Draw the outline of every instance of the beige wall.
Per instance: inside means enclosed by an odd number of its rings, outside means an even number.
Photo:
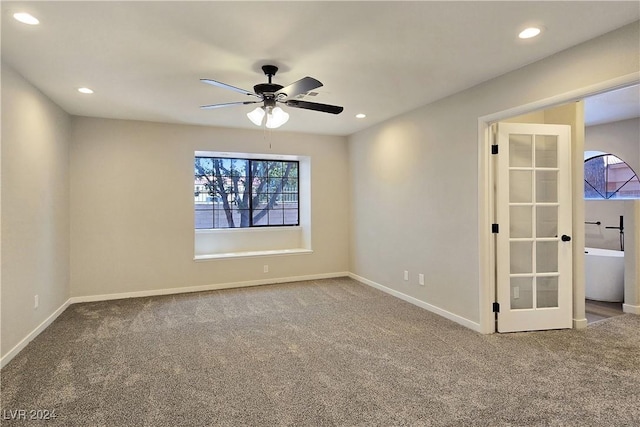
[[[348,272],[348,163],[346,138],[342,137],[230,129],[197,126],[74,117],[72,123],[71,186],[71,296],[86,296],[180,288],[280,278]],[[300,155],[311,157],[312,219],[312,254],[215,260],[194,262],[193,167],[194,151],[213,151]],[[269,273],[263,273],[263,264],[269,264]]]
[[[1,180],[2,184],[1,223],[1,283],[1,355],[5,355],[60,307],[69,298],[69,130],[70,120],[68,115],[3,62],[2,67],[2,153]],[[39,309],[34,309],[34,295],[39,295]]]
[[[478,118],[556,96],[640,71],[638,22],[472,88],[352,135],[349,140],[350,170],[352,189],[350,271],[367,279],[476,323],[480,322],[479,296],[481,275],[478,225],[480,197],[478,183],[479,147]],[[417,284],[417,273],[425,273],[425,287]],[[409,270],[411,281],[402,281],[402,270]]]

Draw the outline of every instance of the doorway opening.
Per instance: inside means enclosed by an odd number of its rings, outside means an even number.
[[[637,132],[640,125],[640,86],[632,85],[585,98],[584,196],[585,204],[585,314],[589,324],[623,314],[625,290],[625,275],[625,243],[625,233],[634,231],[628,227],[626,207],[631,199],[640,199],[640,182],[636,173],[640,168],[640,149]]]
[[[481,280],[480,299],[480,330],[484,333],[492,333],[496,331],[497,316],[494,311],[497,291],[496,268],[496,242],[491,228],[496,204],[492,179],[491,141],[493,137],[491,129],[491,124],[570,103],[579,104],[588,97],[639,84],[638,74],[632,74],[574,91],[479,118],[479,213],[480,247],[481,260],[480,271]],[[578,139],[572,134],[571,173],[572,183],[571,200],[573,207],[572,219],[573,249],[574,255],[572,263],[573,281],[573,299],[572,328],[584,328],[588,323],[585,312],[585,275],[584,268],[585,228],[584,189],[582,184],[584,177],[583,161],[584,143],[584,126],[573,129],[572,133],[577,133]],[[634,312],[635,306],[625,306],[625,311]]]

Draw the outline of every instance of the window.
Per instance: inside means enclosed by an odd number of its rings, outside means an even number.
[[[637,175],[629,165],[619,158],[611,154],[601,154],[585,160],[584,167],[584,195],[585,199],[640,199],[640,182]]]
[[[299,161],[289,161],[262,160],[239,158],[204,157],[195,156],[194,173],[194,193],[195,229],[211,229],[279,226],[299,226]]]

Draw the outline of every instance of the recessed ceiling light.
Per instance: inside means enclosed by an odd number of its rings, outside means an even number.
[[[357,113],[355,117],[361,119],[361,118],[365,118],[366,116],[366,114],[360,113],[358,115]]]
[[[20,22],[30,25],[37,25],[39,24],[39,20],[33,16],[28,13],[24,12],[17,12],[19,13],[14,13],[13,17]]]
[[[79,92],[85,94],[91,94],[95,92],[92,89],[84,87],[78,89]]]
[[[525,29],[519,33],[519,38],[524,39],[532,38],[535,37],[541,33],[541,29],[536,27],[530,27]]]

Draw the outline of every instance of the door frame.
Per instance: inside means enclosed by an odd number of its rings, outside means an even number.
[[[640,83],[640,71],[544,99],[487,115],[478,118],[478,194],[479,270],[480,287],[479,294],[480,332],[486,334],[495,333],[495,317],[492,306],[496,299],[495,256],[495,240],[491,230],[494,214],[494,199],[491,151],[490,146],[493,140],[490,124],[517,116],[571,102],[579,101],[590,96],[634,85]],[[574,147],[572,144],[571,157],[573,166],[571,171],[572,187],[573,256],[573,328],[579,329],[587,327],[584,306],[584,229],[583,168],[576,167],[583,164],[584,146]]]

